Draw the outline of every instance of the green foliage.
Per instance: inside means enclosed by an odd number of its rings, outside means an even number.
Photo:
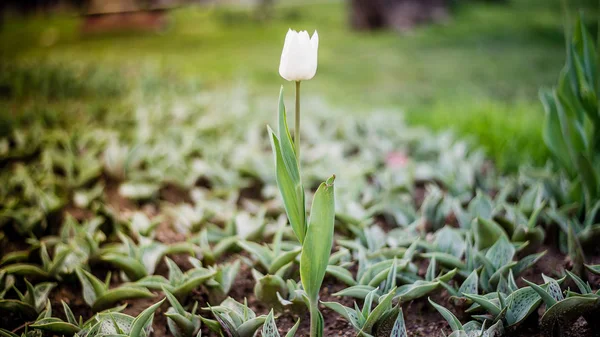
[[[137,246],[131,238],[121,233],[118,234],[123,244],[104,248],[101,257],[101,259],[120,268],[129,280],[136,281],[148,275],[152,275],[161,258],[165,255],[171,253],[193,253],[194,246],[185,242],[171,245],[166,245],[148,238],[140,237]]]
[[[581,18],[573,27],[572,35],[566,34],[567,59],[555,89],[541,91],[540,96],[546,112],[544,131],[544,141],[562,172],[572,180],[570,195],[573,199],[568,199],[572,202],[579,202],[588,211],[593,207],[593,203],[600,198],[600,156],[600,111],[598,105],[598,80],[596,46],[591,34],[587,30]]]
[[[78,337],[115,336],[142,337],[149,336],[155,311],[161,306],[165,299],[164,299],[152,305],[140,313],[136,318],[116,311],[106,311],[98,313],[91,319],[85,323],[83,327],[76,335]]]
[[[495,336],[498,337],[503,335],[504,331],[504,327],[502,322],[498,321],[486,328],[486,320],[482,324],[476,321],[471,321],[463,325],[452,312],[429,299],[430,304],[444,317],[449,324],[453,332],[450,336],[455,337],[491,337]]]
[[[301,179],[299,165],[295,155],[293,142],[287,124],[287,117],[283,99],[283,87],[281,87],[279,98],[279,113],[278,118],[279,130],[278,137],[269,127],[269,135],[275,160],[277,182],[291,226],[299,242],[303,245],[307,231],[308,226],[306,221],[305,198],[304,190]]]
[[[154,290],[167,289],[174,297],[181,299],[185,298],[191,291],[216,275],[216,270],[212,269],[203,268],[201,262],[195,258],[189,257],[189,261],[193,266],[193,268],[183,273],[177,264],[167,257],[165,257],[166,264],[169,270],[168,279],[160,275],[155,275],[147,276],[131,284],[131,285],[143,287]]]
[[[505,280],[510,271],[516,276],[537,262],[546,252],[536,253],[525,257],[518,261],[513,261],[515,256],[516,250],[512,243],[508,240],[506,236],[502,236],[486,251],[485,255],[479,252],[476,253],[477,258],[483,267],[480,276],[480,284],[483,289],[488,292],[493,291],[500,283],[503,277]]]
[[[209,289],[209,302],[217,303],[223,301],[230,291],[239,272],[240,266],[240,259],[230,263],[225,263],[215,267],[216,273],[213,278],[206,281],[205,284]]]
[[[596,326],[597,315],[600,311],[600,295],[592,292],[590,286],[573,273],[567,272],[568,276],[575,282],[581,293],[577,293],[569,291],[565,298],[558,282],[551,280],[543,287],[525,280],[525,281],[542,299],[546,306],[546,310],[540,321],[541,328],[545,336],[557,337],[566,336],[566,332],[569,326],[574,323],[577,319],[583,316],[590,326]]]
[[[0,311],[19,313],[24,316],[32,318],[44,311],[49,304],[49,299],[50,293],[57,284],[46,282],[37,284],[34,286],[25,278],[25,283],[27,288],[24,294],[16,288],[10,279],[7,279],[7,285],[10,284],[17,294],[18,299],[12,299],[4,298],[7,289],[4,289],[0,298]]]
[[[375,335],[379,336],[379,332],[374,330],[378,323],[382,326],[380,321],[385,315],[387,313],[392,310],[392,301],[395,294],[395,288],[382,296],[377,295],[377,289],[371,290],[365,299],[362,309],[359,309],[357,304],[355,302],[355,309],[346,307],[336,302],[322,302],[322,304],[341,315],[351,324],[357,332],[357,336],[370,336]],[[394,321],[397,317],[393,317]]]
[[[195,302],[191,312],[187,312],[173,294],[165,288],[163,288],[163,292],[165,293],[166,297],[171,305],[164,315],[167,316],[167,322],[169,330],[175,337],[200,337],[201,333],[200,329],[201,325],[201,321],[200,316],[195,313],[198,307],[198,303]]]
[[[248,307],[246,301],[243,305],[231,298],[228,298],[218,306],[212,306],[204,309],[212,312],[216,319],[216,322],[202,317],[202,321],[213,331],[217,333],[224,333],[231,337],[252,337],[263,325],[268,317],[264,315],[258,316]]]
[[[265,321],[261,332],[263,337],[280,337],[275,321],[273,313],[273,310],[271,310]],[[299,319],[286,334],[285,337],[294,337],[299,327],[300,321]]]
[[[63,309],[67,320],[66,322],[61,319],[52,316],[51,310],[47,310],[45,314],[41,315],[30,327],[32,328],[66,336],[71,336],[79,332],[84,326],[81,315],[76,321],[75,316],[69,306],[63,301],[62,302]]]
[[[103,282],[89,272],[80,268],[77,268],[76,272],[82,287],[82,291],[84,300],[94,311],[102,310],[110,307],[118,302],[126,299],[145,298],[149,298],[155,295],[147,290],[147,288],[135,285],[122,285],[115,288],[109,289],[110,273],[108,274],[105,282]]]

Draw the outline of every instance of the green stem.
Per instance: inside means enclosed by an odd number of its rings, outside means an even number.
[[[295,113],[295,117],[294,138],[295,152],[297,161],[299,167],[300,163],[300,85],[301,81],[296,81],[296,90]]]
[[[321,335],[319,332],[319,318],[318,301],[316,303],[312,303],[311,302],[309,311],[310,313],[310,337],[316,337]]]

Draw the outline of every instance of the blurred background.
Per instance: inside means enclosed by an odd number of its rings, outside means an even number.
[[[107,111],[128,114],[141,102],[149,103],[158,96],[173,100],[203,92],[223,92],[242,87],[250,98],[276,100],[280,84],[284,84],[291,98],[293,87],[278,76],[279,58],[287,29],[319,31],[320,41],[318,75],[303,87],[304,97],[322,100],[348,114],[368,116],[370,112],[384,110],[391,114],[403,114],[409,124],[423,125],[436,130],[448,129],[482,147],[501,171],[512,171],[522,164],[544,165],[548,155],[541,139],[543,109],[538,98],[538,88],[555,84],[558,71],[564,63],[563,16],[582,11],[591,31],[595,32],[598,2],[593,0],[288,0],[104,0],[5,0],[0,2],[0,130],[4,135],[35,120],[73,125],[91,115],[101,120]]]

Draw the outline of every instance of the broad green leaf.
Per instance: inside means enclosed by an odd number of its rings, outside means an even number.
[[[415,282],[411,284],[407,284],[400,286],[397,290],[395,298],[404,303],[424,296],[431,292],[439,287],[441,281],[433,281],[435,282],[428,281],[424,281],[420,280]]]
[[[76,272],[82,286],[83,292],[83,296],[86,303],[91,306],[98,296],[101,296],[108,289],[107,285],[92,274],[84,269],[78,268],[77,267]],[[109,273],[107,276],[111,274]]]
[[[37,265],[22,263],[15,264],[9,265],[1,269],[0,271],[5,272],[8,274],[13,274],[21,276],[34,277],[42,279],[46,279],[51,278],[50,274],[38,266]]]
[[[371,286],[365,285],[358,285],[354,286],[351,286],[333,294],[335,296],[348,296],[356,298],[363,299],[367,296],[369,292],[376,288]]]
[[[508,326],[516,325],[524,320],[539,307],[542,301],[541,297],[537,293],[537,292],[530,287],[524,287],[514,292],[507,297],[507,310],[505,316]]]
[[[261,316],[255,317],[246,321],[240,325],[237,329],[237,331],[239,335],[239,337],[253,337],[256,332],[264,323],[267,317],[267,316],[263,315]]]
[[[503,228],[495,222],[493,220],[489,220],[479,217],[472,223],[475,240],[476,245],[479,250],[482,250],[492,246],[499,238],[507,235]]]
[[[195,270],[189,271],[185,274],[186,278],[184,282],[178,285],[173,289],[173,293],[176,297],[181,299],[191,293],[193,289],[197,288],[206,281],[212,278],[216,274],[216,270],[202,269]]]
[[[318,298],[319,291],[325,274],[333,242],[333,237],[335,212],[334,191],[334,175],[325,182],[320,185],[315,194],[311,211],[309,223],[305,240],[303,245],[301,254],[300,271],[302,285],[312,302],[315,303]]]
[[[548,309],[552,306],[557,303],[557,300],[548,292],[544,289],[538,285],[527,280],[523,279],[524,282],[529,285],[532,289],[538,293],[538,295],[542,298]]]
[[[426,271],[425,279],[428,281],[433,281],[436,275],[436,264],[437,266],[436,259],[434,258],[432,258]]]
[[[585,265],[586,269],[592,273],[597,274],[595,275],[600,275],[600,265]]]
[[[301,252],[301,248],[297,248],[290,251],[286,252],[285,252],[277,256],[275,256],[271,264],[268,268],[268,273],[270,274],[274,274],[278,272],[282,267],[295,260],[296,256]]]
[[[407,332],[403,315],[402,309],[400,308],[398,315],[393,327],[390,337],[408,337]]]
[[[174,334],[177,337],[185,337],[194,336],[196,328],[190,319],[182,314],[177,313],[170,310],[164,314],[167,318],[167,322],[170,332]]]
[[[492,314],[495,317],[499,315],[501,311],[501,308],[488,299],[486,297],[475,294],[464,294],[465,297],[469,299],[478,304],[488,312]]]
[[[515,254],[515,249],[506,236],[500,236],[500,238],[490,247],[486,253],[486,256],[490,261],[495,268],[498,269],[512,261]]]
[[[53,317],[49,317],[37,321],[33,324],[29,326],[32,328],[52,332],[52,333],[67,336],[71,336],[78,332],[81,329],[76,325],[72,324]]]
[[[271,309],[263,325],[262,332],[262,336],[265,337],[280,337],[280,335],[277,329],[273,315],[273,310]]]
[[[461,295],[468,294],[478,294],[478,286],[479,280],[477,270],[474,270],[465,280],[461,285],[458,291]]]
[[[464,269],[466,268],[465,264],[458,258],[452,255],[446,253],[434,252],[429,253],[424,253],[420,255],[425,258],[431,259],[435,258],[438,262],[444,266],[451,268]]]
[[[600,296],[572,296],[560,301],[548,308],[540,320],[542,330],[547,336],[549,332],[555,331],[555,325],[564,326],[572,323],[583,314],[595,309],[600,302]]]
[[[379,303],[373,310],[369,312],[367,319],[361,330],[366,332],[371,333],[373,327],[385,313],[387,311],[391,309],[392,301],[394,297],[396,289],[394,287],[390,292],[380,298]]]
[[[172,308],[179,314],[184,315],[186,312],[184,308],[173,294],[165,288],[163,286],[163,293],[164,293]]]
[[[276,179],[284,204],[285,210],[293,230],[299,242],[303,244],[306,233],[306,217],[304,189],[299,181],[294,181],[287,169],[284,162],[279,140],[272,130],[269,128],[270,139],[275,158],[276,172]]]
[[[146,309],[135,318],[132,324],[129,334],[130,337],[141,337],[143,329],[147,326],[152,324],[152,320],[155,312],[165,300],[164,297],[162,300],[154,304]]]
[[[532,266],[544,256],[547,252],[548,251],[542,251],[542,252],[534,254],[532,254],[520,259],[511,269],[514,275],[516,276],[520,275],[523,271]]]
[[[107,253],[100,258],[105,261],[114,265],[120,269],[133,281],[141,279],[147,275],[146,267],[144,265],[140,260],[133,257],[115,253]]]
[[[92,306],[92,310],[97,311],[105,309],[110,307],[116,303],[126,299],[150,298],[155,296],[150,292],[146,289],[141,287],[136,287],[123,285],[119,287],[108,290],[96,299]]]
[[[34,319],[37,315],[37,311],[34,306],[19,300],[11,299],[0,299],[0,311],[4,312],[8,312],[19,313],[24,316],[30,318]]]
[[[326,271],[326,273],[332,276],[346,284],[346,285],[351,286],[357,285],[357,283],[354,279],[352,273],[345,268],[339,266],[333,265],[328,265]]]
[[[67,322],[72,324],[78,326],[78,322],[69,306],[62,300],[61,301],[63,308],[63,310],[67,319]]]
[[[449,324],[453,332],[454,331],[458,331],[463,330],[463,327],[458,318],[447,309],[445,307],[441,306],[434,302],[429,298],[428,299],[428,300],[433,307],[444,317]]]
[[[346,307],[336,302],[321,302],[324,306],[336,312],[346,319],[355,329],[360,330],[361,326],[359,323],[358,313],[354,309]]]
[[[261,263],[264,268],[268,269],[271,265],[272,260],[273,258],[272,253],[268,247],[254,242],[248,241],[244,241],[240,240],[238,243],[239,246],[246,251],[254,256]]]

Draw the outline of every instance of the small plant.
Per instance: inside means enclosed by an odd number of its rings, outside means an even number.
[[[344,289],[334,294],[336,296],[348,296],[361,299],[365,299],[371,292],[375,291],[378,297],[391,291],[391,289],[396,289],[398,273],[398,270],[404,269],[408,263],[406,260],[397,261],[395,258],[391,260],[387,260],[370,265],[369,268],[361,269],[359,263],[359,270],[357,274],[358,282],[354,280],[354,285]]]
[[[394,288],[380,298],[377,294],[377,289],[370,291],[365,300],[361,310],[355,302],[355,309],[346,307],[336,302],[321,302],[327,307],[341,315],[349,322],[350,322],[357,332],[357,336],[371,336],[373,335],[380,336],[380,332],[375,329],[386,325],[382,320],[390,317],[386,314],[392,311],[392,301],[395,294],[396,288]],[[394,320],[401,319],[403,324],[401,310],[397,317],[393,317]],[[374,307],[372,306],[377,302],[379,303]],[[404,326],[399,321],[398,325]]]
[[[139,244],[136,245],[131,238],[121,233],[118,234],[123,244],[104,248],[100,258],[104,261],[110,263],[122,270],[127,279],[134,281],[138,280],[148,275],[152,275],[161,258],[166,254],[187,253],[193,256],[194,248],[191,244],[185,242],[168,245],[143,237],[139,238]]]
[[[202,321],[213,331],[221,334],[226,333],[228,337],[252,337],[261,326],[265,323],[267,316],[264,315],[258,316],[248,307],[246,302],[242,304],[229,297],[218,306],[204,308],[204,310],[210,310],[216,318],[216,321],[202,318]]]
[[[84,301],[95,311],[103,310],[122,300],[140,298],[149,298],[155,295],[147,290],[147,288],[134,285],[122,285],[116,288],[109,289],[110,273],[107,276],[106,280],[103,282],[89,272],[80,268],[77,268],[76,272],[82,287]]]
[[[62,303],[63,309],[67,320],[66,322],[61,319],[52,316],[51,306],[43,315],[43,317],[39,317],[34,324],[30,325],[31,328],[50,332],[56,334],[71,336],[79,332],[84,326],[81,315],[78,321],[68,305],[63,300]]]
[[[265,321],[261,332],[263,337],[280,337],[275,321],[272,309],[267,316]],[[286,333],[285,337],[294,337],[299,327],[300,321],[299,319],[292,328]]]
[[[34,286],[25,278],[25,282],[27,289],[24,294],[15,287],[13,283],[11,286],[17,294],[18,299],[7,299],[0,295],[0,310],[9,312],[20,313],[25,316],[32,318],[43,311],[49,302],[49,294],[56,285],[55,283],[50,283],[46,282],[37,284]],[[5,294],[7,290],[6,288],[2,293]],[[11,283],[14,281],[6,281]]]
[[[166,289],[178,299],[182,299],[189,294],[192,290],[196,288],[206,281],[212,278],[217,272],[213,269],[209,269],[203,268],[201,262],[195,258],[189,257],[189,261],[195,267],[183,273],[176,263],[167,257],[165,257],[165,261],[169,270],[168,279],[160,275],[155,275],[147,276],[131,284],[134,286],[139,286],[154,290]]]
[[[525,281],[541,298],[544,302],[546,306],[546,310],[541,319],[540,325],[545,336],[552,337],[559,337],[566,336],[566,328],[575,322],[578,318],[583,316],[592,328],[598,328],[599,325],[597,321],[600,310],[600,294],[594,293],[588,284],[572,273],[567,272],[568,276],[573,280],[578,287],[581,293],[577,293],[569,291],[565,298],[558,282],[554,281],[549,282],[547,287],[543,287],[526,280]]]
[[[494,291],[502,279],[507,277],[511,270],[516,277],[523,271],[531,266],[543,256],[546,252],[539,253],[530,255],[523,258],[518,261],[513,261],[516,253],[516,249],[506,236],[502,236],[486,251],[485,255],[479,252],[476,253],[476,258],[483,267],[480,276],[480,284],[483,290],[487,292]]]
[[[219,265],[217,267],[213,267],[216,271],[215,275],[210,279],[205,282],[205,286],[209,288],[209,302],[216,303],[223,301],[231,289],[238,274],[241,265],[240,260],[236,260],[236,261]]]
[[[131,337],[142,337],[149,336],[155,311],[161,306],[165,299],[154,304],[143,311],[136,317],[134,317],[118,312],[109,311],[96,314],[92,319],[85,323],[84,327],[75,335],[78,337],[95,337],[108,336]]]
[[[208,231],[205,227],[196,235],[188,240],[193,244],[197,245],[199,250],[199,254],[204,262],[211,265],[215,263],[218,258],[227,252],[233,247],[234,247],[239,240],[237,236],[226,236],[219,238],[217,243],[212,246],[209,241],[209,235]]]
[[[449,324],[453,332],[449,337],[498,337],[503,335],[504,331],[504,327],[501,321],[496,322],[488,328],[486,328],[486,320],[483,324],[476,321],[471,321],[463,325],[454,314],[447,309],[429,299],[430,304],[444,317]]]
[[[286,282],[286,290],[283,296],[281,293],[277,293],[277,297],[280,305],[284,308],[290,308],[290,310],[294,312],[299,313],[304,311],[310,307],[307,298],[305,291],[302,289],[302,285],[291,279],[287,279]]]
[[[272,245],[273,249],[271,249],[266,245],[260,245],[256,243],[248,241],[239,241],[238,245],[257,259],[262,269],[268,273],[264,274],[255,269],[252,270],[252,274],[256,282],[254,292],[257,298],[262,302],[270,306],[279,306],[278,293],[287,297],[287,288],[284,280],[286,272],[296,258],[300,253],[301,247],[295,247],[291,250],[287,251],[283,250],[281,241],[284,227],[282,225],[275,235]]]
[[[165,288],[163,288],[163,292],[165,293],[166,297],[171,305],[165,314],[167,317],[167,322],[169,330],[175,337],[201,337],[201,321],[200,316],[195,313],[198,307],[198,303],[195,302],[191,312],[187,312],[173,294]]]

